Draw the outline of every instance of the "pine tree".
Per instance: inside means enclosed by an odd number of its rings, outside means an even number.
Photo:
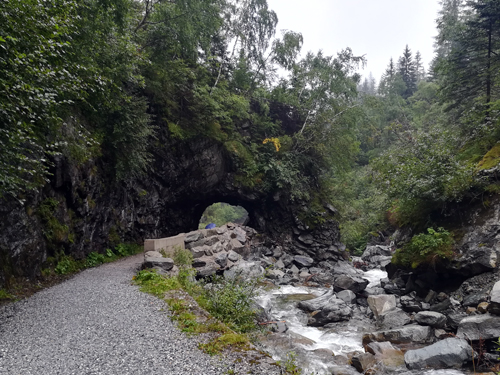
[[[415,62],[413,60],[412,53],[407,44],[402,55],[399,59],[398,64],[398,71],[406,85],[406,89],[403,95],[404,99],[410,97],[417,89],[417,79]]]
[[[415,65],[416,81],[417,83],[425,79],[426,74],[421,55],[419,51],[418,50],[415,56]]]
[[[467,2],[470,12],[464,22],[463,31],[453,37],[450,43],[451,49],[450,54],[437,65],[438,72],[443,76],[445,97],[456,106],[464,105],[466,107],[478,98],[487,107],[499,94],[498,85],[500,77],[500,2],[496,0],[480,0]]]

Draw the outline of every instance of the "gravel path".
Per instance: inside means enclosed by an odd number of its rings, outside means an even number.
[[[198,349],[194,340],[189,339],[175,328],[164,310],[165,305],[161,300],[141,292],[130,281],[142,259],[142,254],[119,261],[84,271],[64,283],[42,291],[28,299],[0,308],[0,374],[18,375],[71,374],[85,375],[140,374],[196,375],[225,374],[227,368],[218,357],[210,357]]]

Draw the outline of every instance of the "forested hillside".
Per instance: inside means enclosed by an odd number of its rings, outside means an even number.
[[[436,224],[432,215],[444,212],[450,205],[499,190],[492,180],[499,156],[500,62],[500,2],[493,0],[442,0],[433,65],[425,72],[420,54],[407,45],[400,58],[388,60],[388,68],[377,86],[373,76],[363,82],[357,70],[363,64],[362,51],[343,50],[335,56],[326,56],[320,51],[300,51],[303,41],[301,33],[276,30],[278,15],[269,8],[266,0],[11,0],[0,3],[0,198],[22,204],[51,180],[57,159],[63,158],[79,168],[91,161],[110,187],[133,183],[149,174],[160,150],[167,146],[180,153],[186,141],[203,138],[221,147],[230,159],[236,186],[276,198],[282,196],[313,211],[330,203],[339,211],[343,242],[353,251],[362,249],[371,234],[391,226],[414,225],[420,232]],[[304,220],[312,226],[324,222],[325,216],[311,214]]]

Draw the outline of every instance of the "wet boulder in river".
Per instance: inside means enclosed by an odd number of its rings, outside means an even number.
[[[465,363],[471,359],[471,354],[472,350],[466,340],[455,338],[448,338],[426,347],[419,349],[407,351],[404,358],[407,368],[414,370],[429,368],[433,368],[437,369],[444,368],[460,368]]]
[[[319,310],[314,312],[309,316],[308,325],[313,326],[323,326],[330,323],[349,320],[353,316],[353,311],[351,307],[343,301],[339,299],[333,298]]]
[[[335,276],[334,285],[334,289],[338,292],[344,290],[350,290],[356,293],[363,291],[369,283],[368,280],[359,277],[346,275],[341,275],[336,277]]]

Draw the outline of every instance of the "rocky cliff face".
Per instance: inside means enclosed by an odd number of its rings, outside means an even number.
[[[334,209],[326,207],[319,224],[311,228],[299,218],[304,207],[291,204],[285,196],[276,191],[269,195],[239,186],[234,181],[235,169],[227,152],[220,143],[204,138],[195,139],[187,142],[174,142],[163,136],[154,152],[155,160],[148,175],[143,178],[116,185],[106,174],[105,169],[98,161],[91,161],[84,164],[75,164],[62,157],[55,158],[51,181],[42,189],[27,197],[24,206],[15,201],[0,202],[0,285],[14,276],[33,278],[40,274],[41,268],[48,257],[63,253],[80,259],[93,251],[101,252],[123,241],[141,242],[146,238],[157,238],[197,229],[199,219],[207,206],[220,201],[243,206],[249,213],[250,220],[249,225],[298,254],[307,254],[324,259],[329,259],[329,252],[340,248],[338,225],[333,219]]]

